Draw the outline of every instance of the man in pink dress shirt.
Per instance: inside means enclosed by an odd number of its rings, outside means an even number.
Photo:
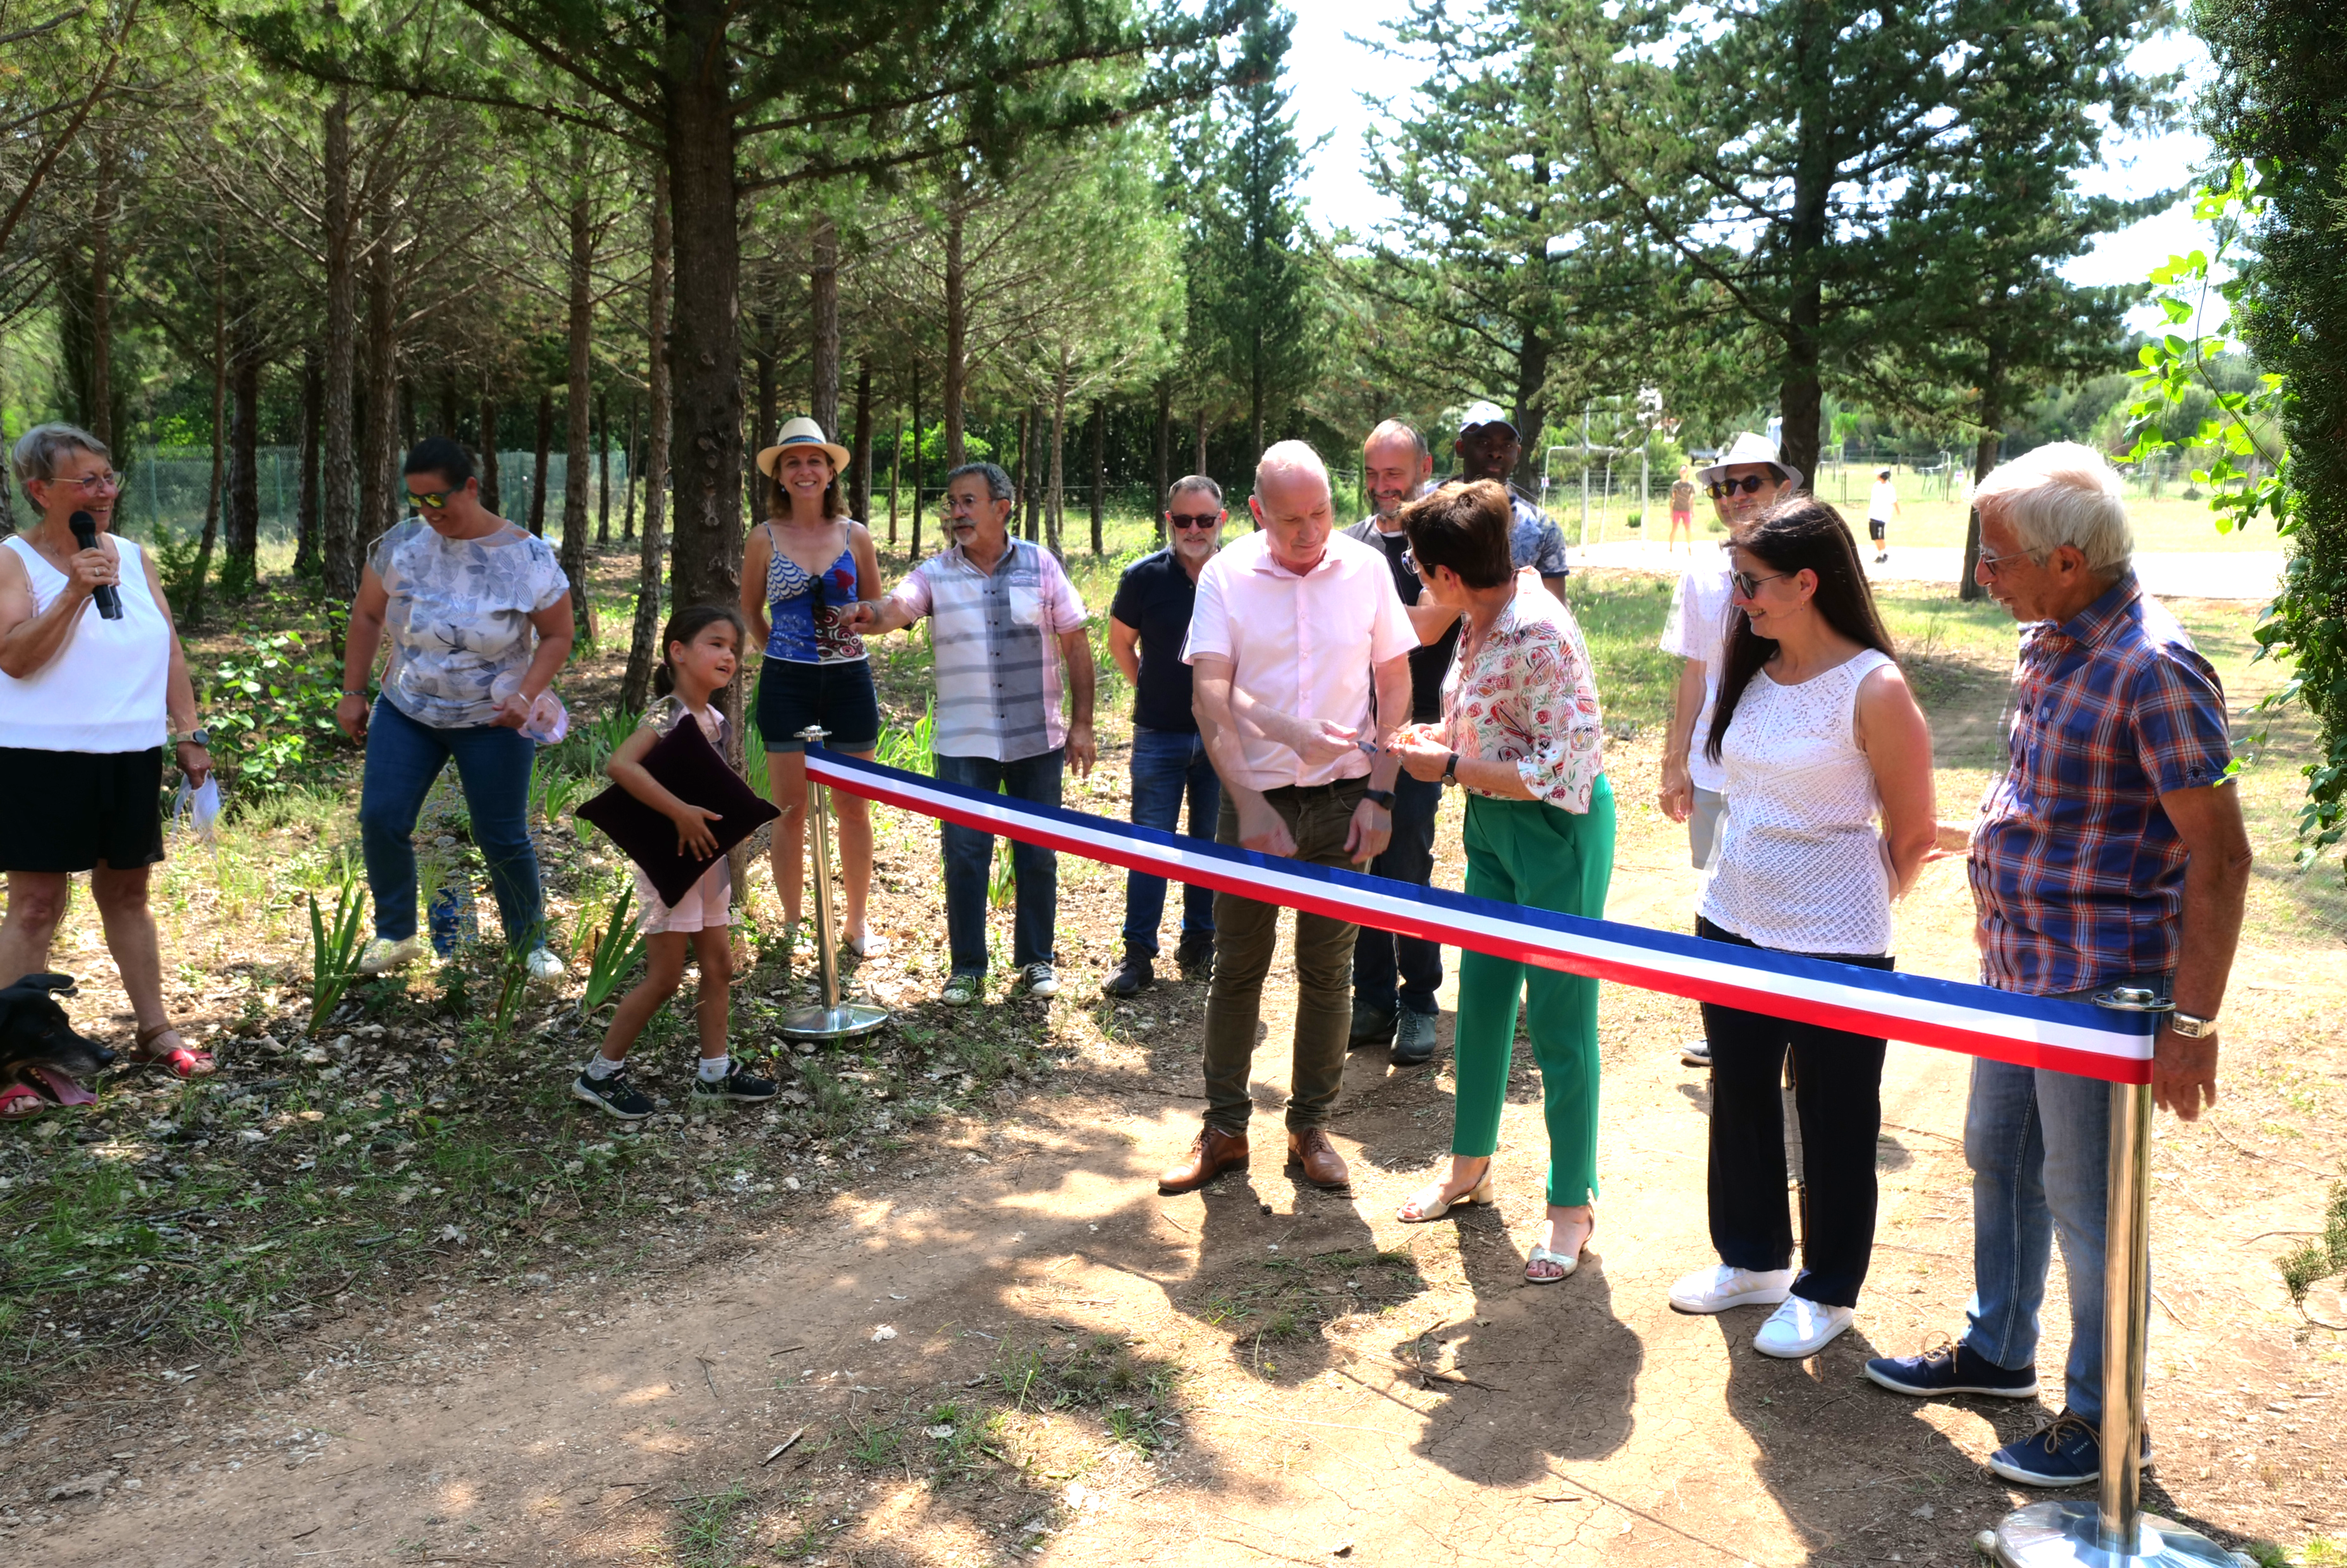
[[[1326,866],[1365,868],[1388,844],[1398,763],[1386,745],[1410,709],[1409,655],[1419,643],[1380,553],[1336,533],[1328,477],[1320,457],[1304,442],[1282,442],[1263,454],[1250,503],[1261,531],[1221,550],[1201,573],[1184,659],[1194,669],[1194,712],[1224,789],[1217,841]],[[1248,1163],[1249,1075],[1263,987],[1276,941],[1278,907],[1223,892],[1215,897],[1215,967],[1205,1020],[1205,1123],[1188,1158],[1162,1173],[1161,1193],[1189,1193]],[[1341,1081],[1350,1016],[1354,925],[1299,910],[1296,943],[1298,991],[1287,1123],[1289,1171],[1325,1189],[1348,1185],[1348,1171],[1325,1132]]]

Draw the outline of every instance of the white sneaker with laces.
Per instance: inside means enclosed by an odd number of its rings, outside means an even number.
[[[530,979],[542,983],[558,980],[567,973],[567,965],[546,946],[540,945],[532,948],[526,960]]]
[[[1023,972],[1027,994],[1034,997],[1050,998],[1057,995],[1060,988],[1053,967],[1047,963],[1035,963],[1028,965]]]
[[[1758,1331],[1753,1345],[1760,1353],[1779,1358],[1800,1359],[1817,1353],[1850,1327],[1855,1316],[1853,1307],[1819,1304],[1796,1296],[1788,1296]]]
[[[356,966],[359,974],[374,976],[408,966],[423,955],[424,944],[420,938],[413,936],[397,941],[381,938],[373,938],[364,949]]]
[[[1675,1309],[1692,1314],[1711,1315],[1742,1305],[1773,1305],[1786,1300],[1796,1274],[1795,1270],[1751,1271],[1721,1264],[1690,1272],[1672,1286],[1668,1299]]]

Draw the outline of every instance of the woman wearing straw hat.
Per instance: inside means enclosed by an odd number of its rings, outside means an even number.
[[[774,445],[759,452],[756,466],[772,482],[770,517],[749,536],[742,576],[742,611],[754,639],[765,644],[755,712],[767,754],[771,799],[783,814],[773,833],[770,864],[789,928],[796,930],[804,887],[805,776],[804,728],[820,725],[827,750],[869,760],[877,745],[879,725],[876,692],[863,641],[840,624],[839,613],[881,586],[876,559],[867,528],[843,515],[839,477],[852,459],[846,448],[829,441],[815,420],[800,416],[783,425]],[[841,945],[859,959],[874,948],[865,920],[872,866],[872,838],[867,807],[861,798],[834,792],[846,896]]]

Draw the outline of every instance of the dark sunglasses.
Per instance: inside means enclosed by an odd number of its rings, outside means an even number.
[[[1765,576],[1757,576],[1747,571],[1738,570],[1730,574],[1732,583],[1742,597],[1748,600],[1757,597],[1757,590],[1759,584],[1798,575],[1791,573],[1780,573]]]
[[[1755,494],[1766,484],[1770,483],[1765,476],[1748,475],[1739,479],[1734,478],[1712,482],[1707,487],[1708,495],[1717,501],[1739,493],[1749,495]]]
[[[449,499],[456,491],[407,492],[407,497],[413,505],[430,508],[436,511],[444,508]]]
[[[1185,514],[1170,513],[1166,516],[1171,526],[1176,528],[1210,529],[1217,527],[1220,521],[1219,514],[1189,515]]]

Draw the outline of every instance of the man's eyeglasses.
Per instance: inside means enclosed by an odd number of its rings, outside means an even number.
[[[436,510],[443,509],[456,491],[408,492],[408,497],[413,505]]]
[[[2024,549],[2000,555],[1981,554],[1976,560],[1976,570],[1983,578],[1994,579],[2004,563],[2020,559],[2026,559],[2040,566],[2045,564],[2037,552]]]
[[[1406,547],[1400,558],[1401,563],[1414,577],[1423,579],[1424,574],[1414,554],[1414,549]]]
[[[1747,571],[1738,570],[1730,574],[1731,580],[1740,596],[1747,600],[1757,598],[1757,590],[1760,584],[1797,575],[1792,573],[1780,573],[1765,576],[1757,576]]]
[[[1731,478],[1711,482],[1707,487],[1708,495],[1715,500],[1724,499],[1739,493],[1748,495],[1757,494],[1763,486],[1770,482],[1764,475],[1748,475],[1739,478]]]
[[[1174,528],[1204,530],[1214,528],[1219,525],[1220,519],[1219,514],[1208,514],[1194,515],[1168,513],[1168,522]]]

